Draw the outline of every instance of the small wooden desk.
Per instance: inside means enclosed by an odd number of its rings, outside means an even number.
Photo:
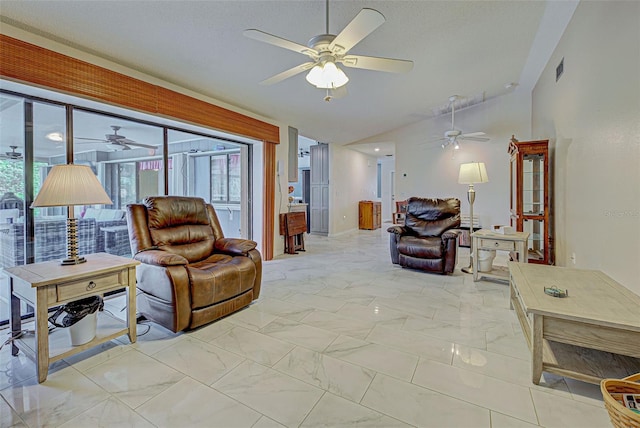
[[[511,308],[515,310],[532,354],[532,382],[538,384],[543,371],[597,384],[604,378],[621,378],[640,371],[640,297],[599,271],[572,269],[546,265],[509,262],[510,278],[510,296]],[[557,298],[544,294],[544,288],[552,286],[568,291],[568,297]]]
[[[280,214],[280,235],[284,235],[285,245],[285,253],[291,254],[295,254],[299,251],[305,251],[304,244],[304,234],[307,230],[306,223],[306,212],[290,212],[286,213]]]
[[[138,261],[105,253],[85,255],[88,262],[76,265],[62,266],[58,260],[25,265],[4,269],[9,278],[9,288],[11,299],[10,324],[13,337],[19,337],[13,342],[12,355],[17,355],[19,349],[35,361],[39,383],[45,381],[47,377],[49,364],[125,334],[133,344],[136,340],[136,277],[135,272]],[[127,317],[125,323],[103,312],[99,314],[96,338],[87,343],[77,346],[71,346],[69,336],[61,329],[56,329],[49,336],[48,321],[48,308],[95,295],[123,288],[127,291]],[[35,338],[31,336],[21,336],[22,329],[20,311],[21,300],[35,307]]]
[[[518,253],[518,260],[522,262],[526,263],[528,256],[527,248],[528,232],[517,232],[508,235],[492,232],[486,229],[482,229],[472,233],[472,244],[473,250],[472,255],[473,265],[473,280],[478,281],[481,277],[485,277],[507,281],[509,280],[509,270],[503,267],[494,266],[490,272],[479,272],[479,264],[478,252],[480,249],[487,250],[498,250]]]

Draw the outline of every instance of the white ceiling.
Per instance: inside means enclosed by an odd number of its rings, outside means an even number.
[[[364,7],[376,9],[386,17],[385,23],[352,49],[349,53],[414,60],[414,69],[405,75],[344,68],[350,79],[347,97],[325,103],[323,91],[314,88],[305,81],[303,73],[272,86],[260,86],[258,82],[308,60],[305,56],[246,38],[242,34],[244,29],[255,28],[303,44],[316,35],[325,32],[325,4],[324,0],[202,1],[2,1],[2,22],[42,35],[181,86],[298,128],[300,134],[317,141],[348,144],[427,118],[453,94],[491,98],[506,93],[505,85],[512,82],[531,87],[535,81],[524,82],[520,79],[537,79],[531,53],[538,33],[554,32],[546,26],[546,1],[398,1],[342,0],[330,1],[330,31],[336,35]]]

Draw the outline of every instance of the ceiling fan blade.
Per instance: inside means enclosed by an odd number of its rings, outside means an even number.
[[[471,133],[466,133],[461,136],[465,137],[479,137],[485,135],[487,135],[483,132],[475,132]]]
[[[104,142],[108,142],[107,140],[103,139],[88,138],[80,137],[74,137],[75,140],[79,140],[94,141]]]
[[[145,148],[152,149],[156,150],[158,147],[156,146],[139,143],[128,139],[123,139],[114,144],[125,146],[133,146]]]
[[[271,85],[279,82],[296,75],[312,68],[316,64],[313,62],[307,62],[287,70],[260,82],[261,85]]]
[[[336,37],[329,46],[329,49],[336,54],[341,55],[346,53],[354,46],[385,22],[384,16],[379,12],[373,9],[363,8],[356,16]]]
[[[481,142],[490,141],[490,138],[482,137],[474,137],[466,135],[461,135],[463,136],[458,137],[458,139]]]
[[[340,61],[347,67],[389,72],[402,73],[410,71],[413,67],[413,61],[386,58],[355,55],[348,55]]]
[[[266,43],[306,55],[310,56],[311,58],[316,59],[319,57],[319,53],[315,50],[306,46],[299,44],[265,32],[255,29],[248,29],[243,32],[244,35],[249,38]]]

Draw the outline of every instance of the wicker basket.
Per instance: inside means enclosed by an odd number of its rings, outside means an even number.
[[[601,383],[601,391],[603,396],[605,407],[609,414],[613,426],[619,428],[640,428],[640,414],[634,412],[622,405],[611,396],[611,393],[627,393],[640,394],[640,373],[630,376],[624,379],[604,379]]]

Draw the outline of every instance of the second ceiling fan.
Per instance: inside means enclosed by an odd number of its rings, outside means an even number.
[[[124,150],[131,150],[131,146],[144,148],[156,150],[159,147],[151,145],[139,143],[135,141],[129,139],[122,135],[117,132],[122,128],[119,126],[112,125],[113,134],[106,134],[104,139],[87,138],[81,137],[77,137],[74,139],[81,140],[85,140],[86,142],[95,141],[103,142],[109,144],[111,148],[115,149]]]
[[[348,54],[349,50],[385,22],[384,16],[374,9],[364,8],[356,16],[337,36],[329,33],[329,4],[326,0],[326,33],[318,35],[310,39],[307,46],[302,45],[256,29],[249,29],[244,31],[244,36],[309,56],[311,60],[262,81],[261,85],[271,85],[282,81],[305,71],[310,70],[306,77],[307,81],[316,87],[321,89],[334,90],[345,85],[350,80],[337,64],[342,64],[347,67],[397,73],[410,71],[413,67],[413,61]]]
[[[444,132],[444,137],[437,140],[442,142],[441,146],[443,149],[451,145],[455,151],[459,149],[459,140],[481,141],[489,141],[490,139],[482,136],[487,135],[483,132],[462,133],[462,131],[455,128],[455,104],[461,97],[457,95],[454,95],[448,98],[451,106],[451,129]]]

